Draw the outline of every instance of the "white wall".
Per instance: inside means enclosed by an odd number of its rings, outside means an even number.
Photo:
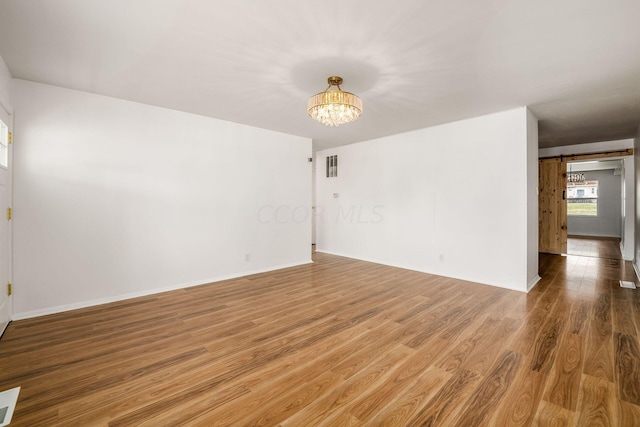
[[[640,206],[640,131],[640,126],[639,126],[634,139],[634,169],[634,179],[635,185],[634,200],[636,206]],[[640,230],[640,209],[636,209],[634,217],[634,240],[635,244],[633,265],[637,275],[640,279],[640,269],[638,266],[640,263],[640,232],[636,232],[635,230]]]
[[[527,207],[534,199],[526,193],[536,185],[527,182],[534,174],[527,156],[530,150],[536,163],[537,140],[528,145],[527,138],[535,136],[533,129],[527,126],[528,113],[525,107],[504,112],[322,151],[316,154],[317,174],[316,178],[318,219],[317,250],[436,274],[525,291],[530,281],[532,257],[527,251],[534,247],[537,258],[537,232],[528,228],[537,224],[537,204]],[[339,161],[338,178],[325,178],[325,156],[337,154]],[[529,241],[535,235],[535,243]]]
[[[538,202],[539,198],[538,193],[538,174],[539,170],[538,163],[538,120],[527,107],[526,124],[527,128],[527,150],[526,154],[527,174],[526,188],[527,206],[526,220],[527,224],[527,247],[526,251],[527,261],[527,290],[530,290],[540,279],[538,274],[539,266],[539,256],[538,247],[539,239]]]
[[[15,318],[22,318],[251,273],[310,262],[311,226],[309,211],[311,204],[311,164],[306,161],[311,154],[310,139],[82,92],[15,80],[13,90],[15,112],[14,251]]]
[[[2,57],[0,57],[0,109],[4,111],[6,115],[7,114],[12,114],[13,110],[11,96],[11,85],[12,77]]]
[[[621,251],[624,260],[633,261],[634,257],[635,235],[634,237],[635,223],[635,199],[634,156],[628,156],[623,159],[623,171],[624,175],[623,184],[623,188],[622,213],[623,211],[622,226]]]

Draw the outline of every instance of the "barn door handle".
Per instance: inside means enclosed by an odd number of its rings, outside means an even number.
[[[566,200],[565,194],[566,192],[566,190],[563,190],[562,195],[562,200]]]

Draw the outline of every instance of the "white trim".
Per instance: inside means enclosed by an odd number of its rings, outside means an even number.
[[[4,316],[6,314],[8,319],[7,323],[0,327],[0,337],[2,336],[8,325],[11,321],[12,320],[11,307],[12,302],[11,297],[10,295],[0,307],[0,315]],[[6,313],[3,311],[6,310]],[[5,317],[0,317],[0,318],[4,318]]]
[[[433,272],[406,265],[398,264],[393,264],[372,259],[363,258],[325,250],[317,249],[316,247],[316,252],[324,253],[332,255],[344,257],[387,266],[409,270],[432,275],[470,282],[478,284],[496,287],[498,288],[523,292],[522,288],[511,287],[481,282],[472,278],[446,275]]]
[[[86,301],[43,309],[20,313],[14,313],[12,320],[20,320],[52,314],[74,310],[134,298],[156,294],[164,292],[182,289],[190,287],[213,283],[221,281],[243,277],[255,274],[263,273],[312,263],[311,259],[304,261],[276,266],[239,273],[216,277],[209,279],[205,279],[194,282],[185,283],[159,288],[98,299]]]
[[[536,275],[529,283],[527,286],[527,292],[531,291],[538,283],[541,279],[542,278],[538,275]]]
[[[618,239],[622,240],[620,235],[610,235],[593,233],[585,234],[576,233],[572,233],[567,237],[569,238],[574,237],[581,238],[585,237],[587,238],[591,237],[596,238],[605,238]],[[592,216],[578,216],[580,217],[595,218]]]
[[[636,274],[636,276],[640,281],[640,270],[636,263],[637,262],[632,262],[632,265]]]
[[[625,249],[623,244],[622,241],[621,241],[619,245],[620,246],[620,250],[624,261],[633,261],[633,255],[632,255],[629,257],[625,257]]]

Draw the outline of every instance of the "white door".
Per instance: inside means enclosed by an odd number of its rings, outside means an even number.
[[[11,118],[2,108],[0,104],[0,335],[3,333],[11,318],[12,314],[12,299],[8,294],[8,287],[11,277],[11,223],[9,219],[7,210],[11,205],[11,159],[11,144],[9,144],[9,134],[11,123]]]

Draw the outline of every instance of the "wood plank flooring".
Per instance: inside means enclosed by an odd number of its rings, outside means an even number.
[[[12,323],[0,341],[0,390],[21,385],[22,389],[12,426],[268,426],[519,426],[538,425],[575,426],[640,426],[640,291],[618,288],[617,279],[636,280],[629,262],[591,257],[540,255],[541,282],[528,294],[318,253],[314,264]]]
[[[620,249],[620,239],[611,237],[596,237],[574,236],[569,236],[567,240],[567,254],[572,255],[595,257],[613,259],[623,259]]]

